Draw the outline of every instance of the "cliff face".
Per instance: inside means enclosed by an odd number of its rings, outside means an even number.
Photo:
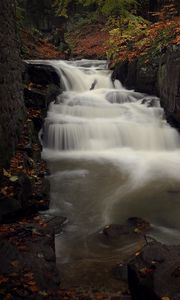
[[[161,101],[161,105],[164,109],[168,120],[172,125],[180,129],[180,45],[176,46],[175,45],[168,48],[166,52],[159,57],[153,57],[148,63],[144,61],[142,57],[132,62],[123,62],[117,65],[112,75],[113,80],[118,79],[122,82],[125,87],[130,89],[134,89],[141,92],[159,96]]]
[[[174,47],[174,49],[172,49],[161,57],[159,65],[158,74],[158,80],[159,94],[160,92],[162,106],[170,113],[180,113],[180,47]]]
[[[0,166],[4,166],[8,161],[11,154],[15,151],[15,147],[17,143],[21,128],[24,114],[24,107],[22,93],[22,78],[21,74],[22,70],[22,66],[21,61],[19,55],[17,34],[15,20],[15,0],[0,0],[0,46],[1,44],[0,51]]]

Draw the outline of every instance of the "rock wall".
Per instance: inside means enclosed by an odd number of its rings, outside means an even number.
[[[180,129],[180,46],[175,45],[169,47],[166,52],[161,54],[161,56],[148,58],[141,57],[133,62],[123,62],[118,64],[115,68],[112,75],[113,80],[117,79],[121,81],[124,86],[129,89],[134,89],[137,91],[153,95],[159,96],[161,101],[161,105],[164,109],[167,117],[168,122],[176,128]]]
[[[115,68],[113,72],[112,77],[113,80],[117,79],[121,81],[121,82],[126,88],[130,89],[134,89],[139,92],[146,93],[152,95],[158,95],[157,76],[158,72],[158,59],[151,60],[147,62],[145,57],[141,57],[140,58],[135,60],[131,62],[125,61],[118,64]]]
[[[0,51],[0,166],[4,166],[8,161],[11,155],[15,150],[16,145],[18,140],[23,119],[24,113],[24,107],[22,93],[22,80],[21,75],[22,67],[18,49],[18,42],[16,26],[15,19],[15,0],[0,0],[0,46],[1,44]]]
[[[161,104],[165,111],[168,120],[171,124],[179,129],[180,129],[180,47],[174,46],[165,54],[161,57],[159,64],[158,75],[158,84],[159,92],[161,100]]]

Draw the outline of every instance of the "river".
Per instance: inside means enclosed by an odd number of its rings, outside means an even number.
[[[99,285],[104,285],[104,277],[100,275],[105,274],[108,262],[117,262],[122,251],[126,251],[121,244],[115,247],[102,244],[97,236],[101,235],[103,227],[109,224],[122,224],[130,217],[140,217],[151,223],[151,235],[162,242],[170,244],[180,244],[180,140],[178,132],[167,124],[158,98],[127,90],[117,81],[111,82],[111,73],[107,68],[107,61],[96,61],[83,60],[70,62],[60,61],[50,61],[45,63],[53,65],[59,73],[63,81],[64,91],[55,103],[51,103],[49,109],[44,128],[44,144],[43,157],[47,160],[50,169],[51,199],[50,214],[67,216],[68,222],[62,233],[56,237],[56,249],[57,261],[64,278],[63,282],[64,286],[73,286],[83,282],[88,285],[90,281],[100,281]],[[117,284],[111,281],[112,286]]]

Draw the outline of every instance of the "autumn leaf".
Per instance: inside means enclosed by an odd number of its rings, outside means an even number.
[[[24,278],[27,280],[32,280],[34,278],[34,274],[31,272],[26,273],[24,274]]]
[[[8,282],[9,279],[2,275],[0,275],[0,284],[2,284]]]
[[[16,176],[12,176],[8,179],[12,182],[16,182],[18,179],[18,177]]]
[[[48,293],[45,291],[39,291],[39,294],[44,297],[48,296]]]
[[[3,170],[3,175],[6,177],[11,177],[11,173],[10,173],[4,169]]]
[[[12,300],[13,298],[13,296],[9,293],[6,295],[5,296],[4,300]]]
[[[13,261],[12,260],[11,265],[15,268],[17,268],[19,265],[19,261],[17,260]]]
[[[36,285],[31,285],[33,286],[29,286],[29,290],[30,290],[34,293],[38,292],[39,290],[38,286]]]

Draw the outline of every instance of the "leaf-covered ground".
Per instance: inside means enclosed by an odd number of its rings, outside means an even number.
[[[93,25],[85,25],[70,32],[66,34],[66,39],[69,44],[72,51],[72,55],[73,57],[82,58],[106,58],[107,42],[109,38],[109,32],[104,29],[104,25],[100,24],[94,24],[96,25],[91,24]]]
[[[23,58],[24,59],[63,59],[65,58],[64,54],[59,51],[54,45],[48,42],[46,38],[40,37],[39,38],[37,34],[33,34],[32,32],[24,29],[20,31],[21,44],[22,44],[21,50]]]

